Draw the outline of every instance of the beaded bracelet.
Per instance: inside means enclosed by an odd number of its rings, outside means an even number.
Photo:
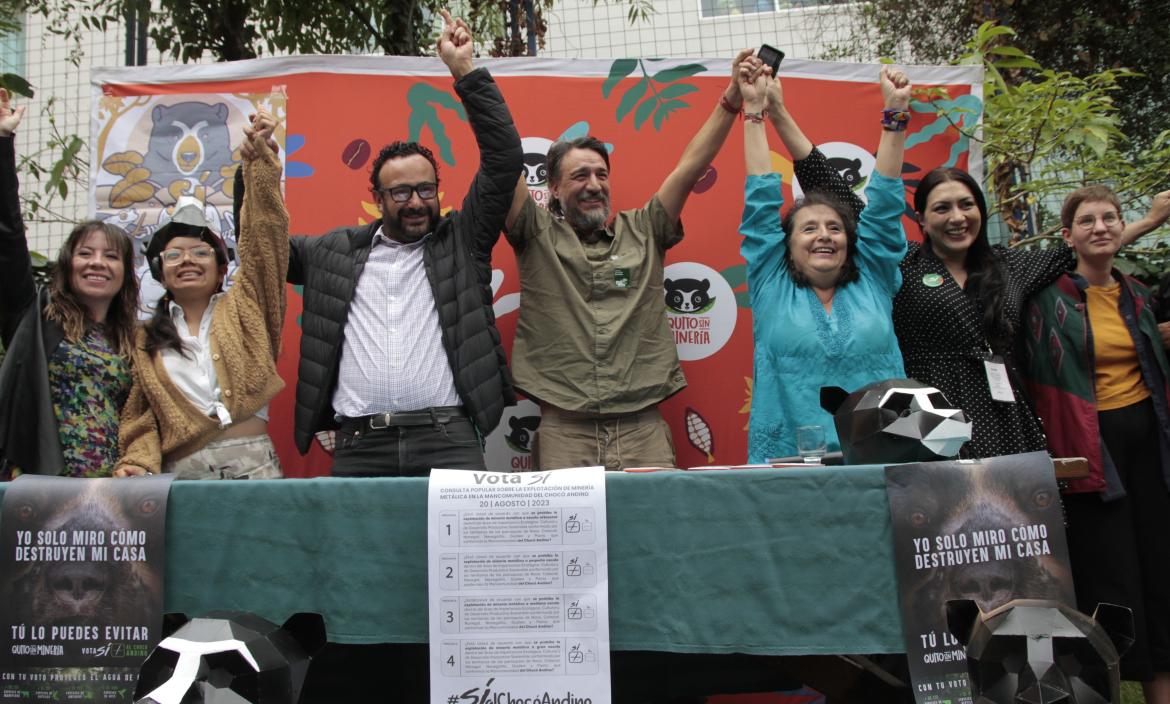
[[[890,131],[902,131],[906,130],[910,119],[910,115],[909,111],[892,109],[887,108],[882,111],[881,123],[883,128]]]
[[[756,113],[742,112],[742,117],[745,122],[758,123],[763,123],[768,114],[767,108],[766,108]]]

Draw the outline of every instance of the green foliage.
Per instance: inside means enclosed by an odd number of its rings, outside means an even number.
[[[426,83],[416,83],[407,90],[407,102],[412,110],[408,119],[409,140],[418,142],[424,127],[430,130],[439,149],[439,157],[449,165],[455,166],[455,159],[451,144],[446,132],[446,128],[435,107],[437,105],[453,111],[460,120],[467,122],[466,113],[461,103],[449,93],[438,90]]]
[[[613,62],[609,74],[602,86],[602,97],[607,99],[617,86],[637,70],[641,70],[641,79],[626,89],[618,103],[616,110],[616,118],[619,123],[633,111],[633,125],[637,131],[652,116],[655,130],[661,130],[662,125],[672,112],[690,105],[679,98],[699,90],[695,85],[680,81],[707,70],[700,64],[685,64],[662,69],[650,76],[646,64],[657,62],[661,59],[618,59]]]
[[[1170,110],[1170,43],[1167,39],[1166,18],[1170,16],[1170,0],[1116,0],[1088,3],[1081,0],[874,0],[856,5],[856,21],[852,35],[822,57],[870,61],[877,56],[892,56],[904,63],[939,64],[956,60],[976,29],[988,21],[1014,29],[1031,57],[1053,71],[1085,75],[1123,66],[1137,72],[1120,81],[1125,90],[1114,96],[1121,118],[1121,128],[1136,145],[1144,145],[1167,125],[1165,116]]]
[[[1109,69],[1083,76],[1044,68],[1034,58],[1009,42],[1017,36],[1011,29],[984,22],[966,46],[962,62],[981,62],[985,71],[982,134],[955,118],[947,95],[936,95],[925,101],[969,139],[981,139],[987,175],[986,188],[990,209],[1001,216],[1016,244],[1026,244],[1057,236],[1059,203],[1068,192],[1091,183],[1108,183],[1120,196],[1127,213],[1144,212],[1146,201],[1168,185],[1165,178],[1170,171],[1170,131],[1159,132],[1142,148],[1136,148],[1123,130],[1120,111],[1115,98],[1122,90],[1121,82],[1135,74],[1127,69]],[[1162,269],[1169,251],[1163,246],[1127,250],[1125,266],[1142,275]]]

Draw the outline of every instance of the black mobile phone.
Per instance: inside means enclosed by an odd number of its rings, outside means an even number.
[[[773,76],[777,76],[779,67],[785,55],[783,51],[766,44],[762,44],[757,51],[757,57],[766,65],[771,67]]]

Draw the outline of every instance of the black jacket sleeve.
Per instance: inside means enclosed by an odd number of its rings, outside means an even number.
[[[486,69],[480,68],[471,72],[455,83],[455,88],[463,103],[480,151],[480,166],[462,205],[460,235],[467,238],[470,250],[477,263],[477,275],[485,285],[491,281],[491,252],[501,233],[511,204],[517,181],[523,167],[523,156],[519,134],[499,88]]]
[[[7,346],[26,308],[34,303],[36,295],[35,285],[32,274],[30,257],[20,210],[18,178],[16,174],[14,140],[12,136],[0,137],[0,337]]]

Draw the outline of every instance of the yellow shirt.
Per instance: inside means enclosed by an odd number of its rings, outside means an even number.
[[[1148,397],[1149,393],[1143,382],[1138,355],[1132,338],[1121,315],[1119,306],[1120,285],[1116,282],[1104,287],[1092,286],[1086,289],[1086,300],[1093,337],[1095,360],[1095,384],[1098,410],[1113,410],[1134,404]]]

